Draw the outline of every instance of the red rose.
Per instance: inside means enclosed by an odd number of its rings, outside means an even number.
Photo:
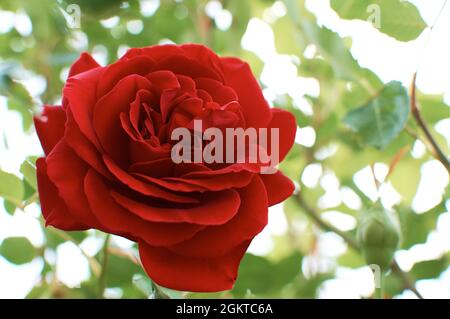
[[[106,67],[99,66],[90,55],[83,53],[71,68],[63,93],[62,106],[45,106],[42,118],[35,118],[35,126],[45,153],[37,162],[38,187],[43,214],[47,224],[63,230],[83,230],[93,228],[128,238],[138,243],[142,264],[148,274],[157,284],[174,289],[189,291],[217,291],[231,289],[236,279],[239,263],[251,241],[266,226],[268,207],[284,200],[294,191],[293,183],[279,171],[274,174],[260,174],[258,165],[237,164],[174,163],[171,158],[171,149],[175,142],[169,139],[174,128],[191,127],[193,119],[200,119],[212,127],[279,128],[279,160],[283,159],[293,143],[296,130],[295,118],[289,113],[278,109],[270,109],[248,65],[237,58],[221,58],[205,47],[198,45],[164,45],[130,50],[118,61]]]

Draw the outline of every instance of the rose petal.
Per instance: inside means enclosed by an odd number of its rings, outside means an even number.
[[[151,196],[155,198],[159,198],[168,201],[180,203],[198,203],[197,199],[192,197],[184,196],[168,191],[156,186],[151,184],[145,183],[135,178],[129,174],[119,167],[116,163],[106,156],[103,157],[103,158],[106,165],[111,173],[120,181],[134,190],[144,195]]]
[[[89,166],[77,156],[71,148],[66,144],[65,140],[61,140],[46,159],[48,176],[58,190],[60,196],[64,201],[75,219],[90,227],[97,228],[101,225],[91,212],[85,196],[83,192],[83,180],[89,168]]]
[[[164,90],[180,88],[180,83],[179,83],[177,78],[173,72],[165,70],[160,70],[162,71],[157,71],[149,73],[146,77],[150,82],[152,85],[152,91],[156,93],[159,97]]]
[[[271,142],[270,133],[272,128],[279,128],[279,163],[283,160],[291,148],[294,143],[297,130],[297,126],[295,117],[289,112],[279,109],[275,108],[271,110],[272,118],[268,126],[268,138],[269,154],[271,154]]]
[[[195,44],[184,44],[180,46],[180,47],[185,55],[192,59],[200,62],[200,64],[204,65],[210,68],[216,72],[219,76],[221,82],[224,82],[224,79],[222,71],[221,63],[220,59],[214,51],[203,45]]]
[[[186,207],[174,208],[162,208],[154,206],[134,200],[115,191],[111,191],[111,196],[122,206],[146,221],[168,223],[184,223],[204,225],[221,225],[229,221],[238,211],[240,204],[240,199],[238,193],[234,190],[231,189],[220,192],[209,192],[203,195],[200,203],[194,206],[190,205]]]
[[[226,86],[222,83],[218,81],[206,78],[196,78],[195,80],[197,88],[207,91],[214,101],[220,104],[220,105],[224,105],[232,101],[237,101],[238,97],[235,91],[230,87]]]
[[[195,191],[193,190],[202,191],[218,191],[231,188],[240,188],[246,186],[250,183],[253,176],[253,173],[247,171],[243,171],[238,173],[234,173],[211,175],[207,177],[193,177],[191,178],[169,177],[161,179],[159,185],[184,192]],[[153,180],[150,176],[147,180]],[[147,175],[142,177],[147,179]]]
[[[222,81],[222,77],[220,73],[216,72],[216,70],[209,68],[201,63],[197,60],[191,59],[184,55],[169,55],[164,59],[157,62],[154,67],[153,71],[162,70],[169,70],[174,73],[184,75],[193,78],[197,78],[201,77],[210,78],[220,81]]]
[[[124,54],[120,60],[129,60],[135,58],[135,57],[144,55],[150,58],[155,61],[157,61],[165,58],[168,56],[178,54],[182,54],[183,52],[179,46],[168,44],[163,45],[158,45],[141,48],[131,48]]]
[[[174,45],[169,44],[165,45],[159,45],[142,48],[133,48],[127,51],[127,52],[121,59],[127,60],[139,56],[144,55],[157,62],[165,59],[169,56],[179,55],[184,56],[192,60],[196,61],[201,65],[212,70],[217,78],[217,80],[223,81],[222,69],[220,59],[213,51],[202,45],[194,44]]]
[[[64,109],[60,106],[51,106],[45,105],[41,117],[34,117],[34,122],[36,130],[38,136],[42,146],[45,154],[48,155],[55,146],[63,136],[65,128],[66,116]]]
[[[252,72],[248,64],[237,58],[221,58],[225,79],[225,85],[232,87],[240,99],[238,101],[242,107],[242,112],[245,118],[246,123],[246,127],[253,127],[255,128],[266,127],[270,120],[271,116],[269,105],[264,98],[261,89]]]
[[[58,191],[57,189],[50,180],[47,175],[47,167],[44,158],[39,158],[36,162],[36,166],[38,190],[41,205],[42,213],[46,222],[46,226],[50,225],[60,229],[68,231],[73,230],[87,230],[89,227],[79,222],[70,214],[68,209],[63,200],[58,195]]]
[[[261,174],[260,176],[265,186],[267,193],[269,206],[271,206],[279,203],[291,196],[295,189],[294,183],[281,172],[278,171],[274,174]]]
[[[160,178],[173,175],[176,164],[169,158],[160,158],[155,160],[141,163],[134,164],[130,166],[128,171],[131,173],[138,173],[153,177]]]
[[[141,140],[129,140],[129,149],[130,163],[137,163],[151,161],[162,158],[170,158],[171,154],[171,144],[165,144],[158,146],[153,146],[145,141]]]
[[[65,87],[64,85],[63,94],[64,98],[73,114],[73,117],[80,130],[91,142],[97,149],[100,146],[92,124],[92,117],[93,109],[97,100],[96,94],[98,82],[104,69],[105,68],[95,68],[71,77],[67,81]]]
[[[131,75],[139,75],[144,76],[150,72],[153,68],[154,62],[151,58],[144,56],[137,56],[139,57],[132,58],[126,61],[120,60],[116,62],[105,68],[105,69],[98,84],[98,88],[96,92],[96,98],[99,99],[109,92],[115,86],[124,78]]]
[[[136,95],[135,100],[130,104],[129,119],[132,125],[136,132],[140,132],[140,121],[143,116],[142,114],[145,114],[142,109],[145,102],[149,105],[157,105],[157,97],[153,93],[146,90],[139,90]]]
[[[100,66],[90,54],[86,52],[83,52],[80,56],[72,65],[69,71],[69,73],[68,77],[71,77],[76,75],[87,71]]]
[[[91,142],[82,134],[73,117],[72,113],[69,108],[67,111],[67,117],[66,128],[64,138],[67,143],[74,151],[77,155],[92,167],[107,178],[112,179],[113,177],[111,173],[107,170],[105,165],[99,152]]]
[[[142,174],[147,176],[160,177],[176,177],[184,175],[188,173],[207,171],[211,171],[211,169],[200,163],[183,163],[175,164],[170,157],[168,158],[161,158],[151,161],[132,164],[129,168],[129,173],[137,173]]]
[[[219,257],[226,254],[234,248],[246,241],[250,240],[260,232],[266,226],[268,218],[268,206],[267,197],[264,185],[257,174],[250,184],[246,187],[238,189],[241,200],[241,205],[238,212],[233,219],[224,225],[208,227],[198,233],[191,239],[168,248],[173,252],[180,255],[201,258]],[[215,243],[212,245],[204,245],[208,242]]]
[[[151,279],[160,285],[168,288],[182,291],[205,292],[213,292],[233,289],[232,288],[237,277],[238,266],[251,241],[246,241],[233,249],[225,255],[214,258],[197,258],[181,256],[163,248],[156,248],[139,241],[139,254],[145,270]]]
[[[99,174],[90,169],[85,178],[84,183],[84,190],[88,199],[91,210],[94,213],[104,226],[117,232],[131,235],[137,237],[154,246],[166,246],[186,240],[190,238],[203,228],[202,226],[184,223],[168,224],[170,223],[156,223],[148,222],[131,213],[116,203],[110,195],[109,190],[110,186],[106,185]]]
[[[145,89],[150,90],[150,82],[144,77],[137,75],[131,75],[120,80],[116,86],[107,94],[96,103],[93,113],[93,123],[95,131],[102,147],[114,160],[123,165],[128,161],[128,154],[123,150],[128,148],[127,143],[130,139],[121,126],[120,115],[123,112],[128,112],[130,107],[130,103],[134,101],[138,90]]]

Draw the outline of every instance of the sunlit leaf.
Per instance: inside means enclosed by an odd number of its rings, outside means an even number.
[[[284,0],[290,16],[296,25],[302,32],[308,42],[315,45],[320,53],[332,66],[337,75],[348,80],[356,80],[361,78],[361,69],[341,38],[337,33],[325,27],[321,27],[316,24],[311,14],[296,0]]]
[[[379,148],[385,148],[401,131],[406,123],[409,112],[409,99],[407,91],[400,82],[393,81],[385,85],[382,91],[370,101],[364,105],[347,113],[343,121],[356,133],[363,143],[372,146]]]
[[[249,292],[256,295],[261,294],[267,294],[275,290],[280,289],[285,285],[292,281],[295,276],[301,273],[301,264],[302,256],[298,254],[294,254],[282,260],[275,264],[263,257],[257,256],[250,254],[246,254],[240,266],[239,272],[240,274],[232,292],[238,297],[242,297]],[[264,281],[260,279],[264,277]]]
[[[445,256],[439,259],[424,261],[415,264],[409,273],[417,280],[436,278],[439,277],[442,272],[446,270],[448,266],[449,260]]]
[[[18,177],[13,174],[8,173],[0,170],[0,197],[2,197],[17,205],[22,201],[24,194],[24,187],[22,181]]]
[[[427,26],[420,14],[419,10],[411,3],[407,1],[397,0],[331,0],[331,6],[339,15],[342,19],[357,19],[372,22],[375,27],[379,28],[380,31],[400,41],[410,41],[417,38]]]
[[[4,239],[0,247],[0,254],[9,261],[15,264],[19,265],[27,263],[32,261],[35,256],[35,249],[28,239],[24,237],[11,237]]]
[[[132,284],[133,275],[140,274],[145,275],[141,267],[135,264],[130,260],[123,257],[119,257],[115,255],[109,255],[108,270],[106,278],[107,287],[118,287],[125,284]]]
[[[36,169],[35,165],[28,160],[25,160],[22,164],[20,168],[20,172],[24,175],[24,179],[29,183],[29,185],[35,189],[37,189],[36,170]]]
[[[445,203],[441,203],[430,210],[424,213],[418,214],[413,211],[409,208],[405,207],[398,207],[397,211],[398,211],[402,229],[402,235],[401,248],[406,249],[411,247],[416,244],[424,243],[427,239],[428,235],[436,226],[437,220],[440,214],[446,211]]]

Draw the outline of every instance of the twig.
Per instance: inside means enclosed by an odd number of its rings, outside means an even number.
[[[323,229],[327,231],[333,232],[338,235],[352,248],[358,252],[360,252],[360,248],[358,244],[355,239],[322,219],[317,211],[306,202],[303,198],[300,191],[294,198],[309,217],[314,220],[315,223]],[[412,291],[418,298],[423,299],[423,297],[420,293],[415,287],[413,281],[409,278],[408,274],[403,271],[395,260],[394,260],[392,264],[392,269],[395,273],[399,275],[403,282],[404,287]]]
[[[294,197],[307,215],[314,220],[317,225],[324,229],[335,233],[345,240],[354,250],[359,250],[357,242],[351,237],[349,235],[323,220],[319,215],[314,208],[309,205],[302,197],[302,192],[299,192],[296,197],[294,194]]]
[[[396,261],[394,261],[392,265],[391,264],[392,269],[396,274],[400,276],[405,286],[409,289],[420,299],[424,299],[424,298],[420,292],[416,289],[413,282],[406,272],[404,272],[400,267]]]
[[[410,93],[410,106],[411,112],[415,120],[425,135],[425,136],[431,147],[431,152],[434,157],[442,163],[447,170],[450,176],[450,162],[448,158],[437,143],[431,133],[427,125],[423,119],[420,111],[417,105],[416,94],[416,83],[417,73],[415,73],[411,84]]]
[[[430,41],[432,33],[433,33],[434,29],[442,14],[447,4],[448,0],[445,0],[438,13],[431,26],[429,26],[430,31],[429,32],[426,39],[422,49],[421,53],[419,57],[418,66],[416,72],[417,74],[423,63],[423,57],[424,59],[426,49]]]
[[[395,169],[401,160],[410,148],[409,146],[404,146],[406,147],[401,148],[395,155],[391,161],[389,167],[388,172],[385,178],[385,180],[386,182],[393,173]]]
[[[130,261],[139,266],[142,266],[140,260],[131,252],[125,251],[116,247],[108,247],[108,253],[116,256],[129,259]]]

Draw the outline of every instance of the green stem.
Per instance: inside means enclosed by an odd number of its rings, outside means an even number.
[[[105,235],[105,239],[102,250],[103,257],[101,270],[99,278],[98,287],[98,297],[99,299],[103,299],[106,286],[106,276],[108,264],[108,256],[109,258],[108,247],[110,238],[110,234]]]
[[[384,295],[385,281],[385,273],[383,272],[381,272],[379,280],[379,287],[375,289],[375,298],[378,299],[384,299]]]

